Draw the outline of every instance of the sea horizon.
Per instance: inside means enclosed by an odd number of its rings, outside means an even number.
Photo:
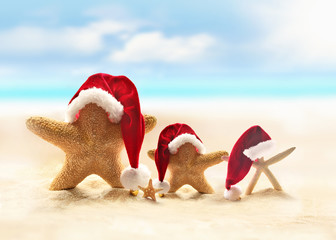
[[[267,98],[272,97],[278,98],[313,97],[331,97],[336,96],[336,82],[331,80],[325,81],[306,81],[302,80],[298,81],[283,81],[283,82],[268,80],[270,81],[214,81],[202,82],[198,81],[194,82],[187,81],[183,82],[170,82],[166,81],[157,83],[153,82],[139,83],[135,83],[140,97],[159,98],[163,97],[166,98],[172,97],[185,98],[203,98],[214,97],[218,98],[227,97]],[[0,100],[11,100],[16,99],[20,100],[27,99],[70,99],[77,91],[81,84],[61,85],[54,85],[49,86],[45,83],[40,85],[34,84],[28,86],[22,85],[2,86],[0,89]]]

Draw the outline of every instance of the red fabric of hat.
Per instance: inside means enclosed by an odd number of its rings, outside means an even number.
[[[121,120],[121,126],[122,134],[129,160],[132,168],[138,168],[139,160],[139,155],[143,141],[145,133],[145,125],[143,116],[141,112],[138,94],[137,90],[135,86],[127,77],[123,76],[111,77],[113,76],[108,76],[107,82],[112,92],[117,100],[120,101],[124,108],[124,113]]]
[[[259,126],[253,126],[244,132],[235,144],[230,155],[228,162],[228,169],[226,181],[226,189],[230,189],[232,184],[233,185],[240,181],[246,176],[250,169],[252,165],[252,160],[245,155],[244,152],[245,150],[258,145],[259,144],[266,141],[271,140],[270,136]]]

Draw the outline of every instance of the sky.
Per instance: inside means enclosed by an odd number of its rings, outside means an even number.
[[[336,95],[336,2],[332,0],[258,0],[254,1],[242,0],[235,1],[223,0],[193,1],[189,0],[151,1],[130,0],[126,1],[97,1],[73,0],[43,1],[39,0],[23,1],[12,0],[1,4],[0,15],[0,98],[39,97],[71,97],[84,81],[93,73],[104,72],[113,75],[126,75],[137,85],[140,94],[148,96],[205,96],[209,95],[224,96],[267,96]]]

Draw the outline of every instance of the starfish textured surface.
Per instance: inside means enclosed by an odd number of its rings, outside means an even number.
[[[66,154],[65,162],[61,170],[51,184],[50,190],[57,190],[70,189],[76,187],[83,179],[92,174],[96,174],[103,178],[107,183],[116,188],[123,188],[119,178],[123,169],[120,157],[120,153],[124,146],[120,124],[113,123],[109,120],[106,111],[92,102],[80,110],[80,114],[77,120],[73,123],[62,122],[42,117],[31,117],[25,122],[28,129],[45,140],[55,145],[63,150]],[[156,124],[156,118],[152,116],[148,116],[144,115],[145,121],[145,129],[146,133],[152,130]]]
[[[215,192],[208,182],[205,177],[204,172],[206,169],[223,161],[222,156],[228,156],[228,153],[225,151],[219,151],[207,154],[201,154],[197,152],[195,146],[190,143],[186,143],[181,146],[176,154],[171,154],[169,160],[168,169],[170,172],[170,179],[169,177],[170,188],[169,193],[174,193],[185,184],[189,184],[199,192],[210,194]],[[147,152],[149,157],[154,160],[154,154],[155,150],[151,150]]]
[[[142,190],[144,193],[143,198],[150,198],[155,201],[156,201],[156,199],[155,194],[163,189],[156,189],[154,188],[152,183],[152,179],[150,179],[148,184],[146,188],[139,186],[138,186],[140,190]]]

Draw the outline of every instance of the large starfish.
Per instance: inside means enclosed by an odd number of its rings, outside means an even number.
[[[199,154],[196,150],[195,146],[190,143],[186,143],[181,146],[176,154],[171,154],[169,160],[168,169],[170,172],[170,179],[169,177],[170,188],[169,193],[174,193],[185,184],[189,184],[199,192],[208,194],[215,193],[213,189],[207,181],[205,177],[204,172],[206,169],[223,161],[222,156],[228,156],[228,153],[225,151],[219,151],[207,154]],[[155,158],[154,156],[155,150],[151,150],[147,152],[149,157],[154,160]]]
[[[120,124],[113,123],[109,120],[106,111],[92,102],[80,110],[79,118],[73,123],[62,122],[42,117],[31,117],[26,122],[27,128],[38,136],[62,149],[66,154],[65,162],[61,170],[51,184],[50,190],[57,190],[70,189],[76,187],[83,179],[92,174],[96,174],[103,178],[107,183],[116,188],[123,188],[119,178],[123,169],[120,157],[120,153],[124,146]],[[150,131],[156,126],[156,118],[152,116],[144,115],[145,121],[145,133]]]

